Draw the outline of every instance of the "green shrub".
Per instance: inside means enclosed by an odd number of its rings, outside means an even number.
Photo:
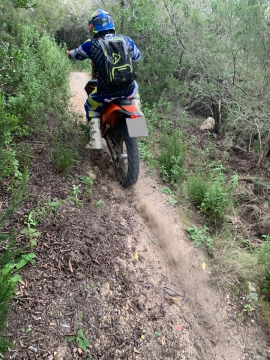
[[[187,193],[189,197],[194,204],[195,206],[200,207],[210,186],[211,186],[209,180],[205,174],[198,173],[200,174],[190,176],[187,183]]]
[[[268,295],[269,297],[270,293],[270,266],[269,268],[270,260],[270,235],[262,235],[263,239],[265,240],[264,242],[258,250],[258,262],[263,266],[265,274],[264,277],[265,278],[261,281],[262,285],[262,292]]]
[[[225,217],[225,212],[229,204],[228,194],[222,186],[222,185],[216,182],[212,184],[205,194],[204,198],[200,206],[200,212],[205,215],[209,217],[209,222],[213,222],[217,225],[217,222],[223,222]]]
[[[208,228],[205,226],[202,228],[201,229],[194,225],[190,227],[187,227],[186,229],[190,238],[194,241],[194,245],[197,247],[201,246],[205,246],[210,253],[210,251],[212,252],[214,248],[213,245],[213,239],[208,236]]]
[[[13,133],[17,126],[18,122],[18,118],[9,113],[6,109],[6,105],[5,105],[2,93],[0,93],[0,170],[0,181],[4,177],[12,176],[16,178],[21,175],[18,169],[18,162],[16,158],[16,152],[12,146]]]
[[[11,234],[3,233],[3,229],[5,225],[5,221],[13,215],[16,209],[26,198],[28,182],[28,174],[26,170],[22,176],[21,181],[17,183],[17,187],[13,189],[12,197],[10,206],[6,210],[1,212],[0,217],[0,242],[1,246],[0,259],[0,334],[4,329],[10,300],[13,296],[16,284],[19,279],[17,275],[11,272],[12,267],[8,265],[12,263],[21,250],[15,249],[16,233],[12,232]],[[7,347],[11,345],[11,344],[0,336],[0,353],[5,354]]]
[[[6,320],[9,306],[9,301],[12,297],[15,289],[15,284],[11,282],[10,281],[10,276],[8,275],[3,275],[0,270],[0,290],[1,288],[0,297],[0,333],[2,333],[5,327]],[[0,336],[0,353],[5,354],[7,347],[11,345],[9,342]]]
[[[157,159],[159,163],[161,172],[163,179],[175,185],[179,182],[180,179],[184,177],[185,173],[184,168],[185,156],[186,146],[182,139],[184,135],[178,132],[174,132],[171,136],[165,135],[162,141],[162,145],[160,154]]]
[[[65,48],[58,47],[53,38],[44,32],[41,36],[33,27],[18,25],[20,33],[20,44],[15,45],[8,51],[17,53],[16,61],[11,61],[9,67],[6,66],[5,75],[9,80],[3,84],[3,92],[8,95],[7,100],[7,106],[10,112],[18,116],[20,120],[20,125],[31,125],[31,131],[37,133],[42,130],[41,125],[47,123],[50,115],[66,111],[69,99],[68,77],[71,66],[65,54]],[[20,49],[16,51],[16,46]],[[12,84],[11,88],[8,84]]]
[[[73,150],[67,147],[64,143],[60,142],[52,149],[52,162],[54,166],[58,172],[63,173],[65,172],[73,166],[75,159],[74,160]]]
[[[226,213],[228,209],[232,204],[232,195],[230,195],[236,187],[238,183],[238,175],[233,175],[229,182],[224,173],[225,169],[222,165],[216,164],[211,164],[208,174],[199,173],[195,175],[191,175],[188,180],[186,185],[188,197],[191,199],[195,206],[199,208],[200,213],[204,215],[208,222],[216,225],[220,225],[224,222]]]

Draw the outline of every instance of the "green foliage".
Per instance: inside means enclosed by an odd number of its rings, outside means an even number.
[[[13,3],[15,8],[25,8],[33,10],[37,5],[37,3],[33,2],[33,3],[27,0],[12,0],[12,4]]]
[[[163,193],[173,195],[174,193],[174,191],[169,188],[165,186],[163,187],[162,187],[160,191]]]
[[[68,75],[70,68],[68,60],[64,54],[65,50],[58,47],[55,42],[49,35],[45,33],[41,36],[37,31],[30,27],[18,25],[20,32],[20,44],[16,45],[9,44],[6,48],[3,46],[1,50],[5,55],[0,64],[5,70],[0,85],[7,96],[6,105],[9,111],[20,119],[20,125],[27,125],[31,124],[31,129],[34,133],[43,130],[39,127],[48,120],[48,116],[56,109],[66,111],[68,100]]]
[[[234,176],[228,181],[224,173],[225,169],[222,165],[216,164],[212,164],[208,173],[199,172],[198,174],[192,175],[188,178],[186,186],[188,196],[199,209],[200,213],[206,218],[207,222],[219,226],[223,224],[227,210],[232,204],[232,194],[238,183],[238,175]]]
[[[75,340],[78,347],[82,349],[83,351],[87,351],[87,349],[90,345],[89,341],[85,336],[82,329],[79,329],[77,332],[76,336],[66,336],[66,340],[67,342],[71,342]]]
[[[97,201],[96,200],[96,205],[100,207],[104,207],[105,202],[103,202],[105,201],[101,199]]]
[[[18,282],[21,278],[19,274],[19,270],[23,267],[29,263],[34,264],[33,258],[35,257],[35,254],[21,254],[17,259],[10,262],[6,263],[4,267],[0,266],[0,286],[1,290],[0,295],[0,331],[1,333],[4,329],[6,319],[9,305],[9,299],[13,296],[16,286]],[[9,342],[0,337],[0,352],[5,354],[7,347],[11,345]],[[1,255],[0,260],[1,264],[1,260],[5,255],[5,250]],[[10,250],[6,247],[6,251]]]
[[[70,171],[73,165],[79,161],[79,146],[82,141],[84,133],[84,127],[65,116],[66,114],[61,117],[63,118],[58,120],[59,126],[55,131],[53,135],[52,142],[52,149],[51,154],[52,162],[56,170],[61,173],[65,173]]]
[[[269,266],[270,262],[270,235],[262,235],[263,239],[265,240],[263,244],[259,249],[259,262],[265,266]]]
[[[79,329],[77,333],[76,340],[76,342],[78,346],[79,347],[84,351],[86,351],[90,344],[88,340],[85,336],[82,329]]]
[[[0,333],[2,333],[5,327],[5,324],[9,306],[9,301],[10,299],[13,295],[15,289],[15,285],[17,285],[10,281],[10,276],[8,275],[4,275],[0,270],[0,286],[1,290],[0,295]],[[0,336],[0,353],[5,354],[6,350],[7,350],[8,346],[11,346],[11,343]]]
[[[50,0],[40,9],[36,8],[34,13],[30,9],[30,1],[18,0],[11,1],[5,0],[0,3],[0,35],[1,39],[0,52],[0,180],[6,179],[4,184],[9,184],[7,191],[11,194],[9,207],[2,211],[0,215],[0,240],[1,244],[0,261],[0,332],[4,331],[9,302],[13,295],[17,283],[20,278],[19,271],[28,263],[33,263],[34,254],[25,253],[26,247],[23,252],[15,245],[16,237],[15,233],[8,234],[2,233],[6,220],[13,216],[15,210],[27,195],[28,172],[26,167],[31,165],[34,152],[20,141],[33,133],[38,137],[51,136],[50,132],[44,130],[52,119],[58,125],[57,130],[68,127],[66,121],[68,117],[69,88],[68,84],[71,65],[66,56],[66,47],[60,47],[55,43],[54,34],[50,35],[44,31],[46,24],[50,30],[55,26],[59,26],[60,20],[58,16],[58,23],[52,24],[53,13],[59,15],[56,4],[52,7],[55,12],[46,13],[49,8]],[[25,220],[24,234],[30,241],[31,246],[35,245],[36,239],[40,234],[36,229],[41,218],[47,211],[55,211],[60,205],[48,200],[44,207],[31,212]],[[9,343],[0,337],[0,353],[4,354]],[[34,18],[41,20],[42,16],[44,20],[35,24]],[[60,139],[66,144],[66,138],[61,135]],[[77,153],[72,149],[69,154]],[[47,24],[45,20],[46,15],[48,20]],[[41,31],[36,30],[40,26]]]
[[[210,186],[205,194],[202,202],[200,205],[200,212],[206,216],[211,218],[211,223],[212,221],[216,224],[224,221],[225,215],[225,211],[229,204],[228,194],[224,188],[217,182],[214,182],[212,186]]]
[[[213,249],[213,239],[208,236],[207,231],[208,233],[208,228],[205,226],[202,227],[204,228],[198,228],[198,227],[194,225],[190,227],[187,227],[186,229],[190,238],[194,241],[194,245],[198,247],[200,246],[204,246],[209,250],[207,251],[212,251]]]
[[[24,223],[28,226],[22,230],[22,234],[23,234],[29,239],[31,247],[36,245],[36,238],[40,236],[42,234],[36,230],[36,227],[38,223],[35,219],[31,211],[30,214],[29,214],[24,222]]]
[[[270,262],[270,235],[262,235],[262,238],[265,240],[258,250],[258,258],[259,264],[263,265],[264,271],[264,278],[262,282],[262,292],[268,295],[269,297],[270,293],[270,270],[269,266]]]
[[[211,181],[210,181],[205,173],[197,173],[199,174],[189,176],[187,183],[187,192],[189,197],[194,204],[195,206],[200,207],[203,202],[203,201],[208,190],[211,186]]]
[[[159,163],[162,177],[167,181],[175,185],[179,182],[180,179],[184,177],[185,173],[184,168],[184,161],[186,146],[183,141],[184,135],[178,132],[174,132],[171,136],[167,135],[164,136],[161,142],[162,145],[160,154],[157,159]]]
[[[94,174],[91,174],[91,173],[87,176],[82,176],[80,177],[80,181],[82,181],[86,186],[85,193],[87,196],[91,195],[93,187],[94,181]]]
[[[6,110],[6,106],[4,102],[3,96],[0,92],[0,170],[0,181],[4,177],[12,176],[16,178],[22,176],[18,168],[19,164],[16,158],[16,152],[12,146],[13,135],[18,123],[18,118],[13,115]]]
[[[73,165],[75,161],[74,156],[73,150],[67,147],[62,143],[58,143],[54,145],[56,146],[52,149],[52,161],[54,166],[58,172],[63,173],[69,170]]]

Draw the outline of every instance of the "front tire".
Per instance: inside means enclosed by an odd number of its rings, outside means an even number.
[[[110,148],[113,147],[113,151],[111,151],[113,161],[114,161],[116,176],[119,182],[123,187],[127,188],[133,185],[137,182],[139,174],[140,163],[138,147],[136,138],[129,136],[126,124],[122,124],[122,125],[114,130],[113,135],[113,139],[115,140],[115,144],[110,138],[110,145],[108,144]]]

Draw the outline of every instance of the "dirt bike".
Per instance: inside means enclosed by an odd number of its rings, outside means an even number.
[[[135,105],[132,99],[122,98],[118,98],[107,104],[105,104],[101,112],[100,119],[100,127],[101,137],[105,139],[111,155],[115,168],[116,178],[123,187],[127,188],[135,184],[138,180],[140,165],[140,161],[137,141],[136,137],[144,137],[148,136],[148,130],[145,118],[143,114]],[[97,80],[93,79],[86,84],[85,89],[88,95],[97,87]]]

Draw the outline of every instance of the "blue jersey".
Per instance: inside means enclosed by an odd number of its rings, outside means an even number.
[[[106,76],[106,72],[105,63],[106,59],[101,46],[96,38],[88,40],[82,44],[77,48],[70,51],[70,57],[79,60],[83,60],[88,58],[92,60],[94,64],[95,70],[97,73],[98,91],[101,95],[111,97],[125,97],[131,95],[134,90],[134,83],[126,87],[122,88],[116,88],[107,82]],[[138,62],[141,56],[139,50],[136,46],[134,42],[127,36],[123,36],[126,43],[129,55],[134,63]],[[107,34],[101,37],[105,39],[115,36],[114,34]]]

